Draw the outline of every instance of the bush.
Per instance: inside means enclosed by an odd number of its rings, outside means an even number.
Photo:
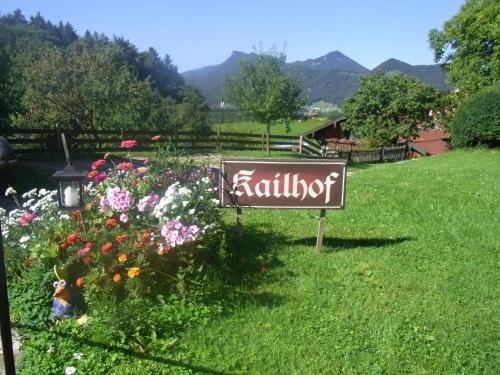
[[[452,144],[456,147],[464,147],[480,145],[497,146],[500,144],[500,82],[481,90],[465,101],[459,108],[454,118],[450,123]]]

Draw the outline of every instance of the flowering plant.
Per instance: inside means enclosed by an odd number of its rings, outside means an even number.
[[[88,181],[84,188],[85,206],[81,216],[79,212],[64,213],[58,211],[55,191],[39,190],[34,189],[22,196],[25,200],[23,205],[7,214],[4,210],[0,210],[0,218],[7,246],[15,253],[19,244],[23,251],[17,253],[25,260],[43,259],[56,267],[58,274],[66,280],[69,286],[95,297],[95,291],[105,289],[122,299],[126,289],[124,284],[128,282],[142,283],[148,291],[184,287],[188,279],[184,275],[193,271],[198,255],[213,252],[218,236],[220,219],[212,169],[179,162],[172,158],[168,161],[155,159],[148,160],[147,167],[132,161],[115,163],[107,156],[93,162],[87,177]],[[137,144],[134,140],[122,141],[122,147],[129,149]]]

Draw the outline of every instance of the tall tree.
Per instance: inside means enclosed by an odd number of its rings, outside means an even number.
[[[375,75],[362,77],[359,89],[354,95],[347,100],[343,108],[346,119],[345,124],[347,128],[354,130],[356,135],[368,139],[375,146],[381,146],[397,144],[399,137],[409,138],[418,134],[419,127],[431,126],[430,110],[439,106],[440,93],[429,85],[421,83],[414,78],[400,73],[390,74],[381,72]]]
[[[162,100],[159,94],[152,89],[148,81],[139,81],[120,60],[119,48],[100,45],[90,46],[83,41],[72,44],[68,49],[49,48],[25,69],[26,91],[23,97],[23,103],[27,111],[25,115],[17,117],[16,121],[19,125],[41,127],[53,127],[55,123],[70,127],[91,130],[122,127],[133,128],[146,126],[150,112],[150,106]]]
[[[442,30],[432,29],[429,33],[429,42],[434,54],[435,62],[443,64],[444,69],[448,72],[448,78],[451,85],[456,86],[469,93],[474,93],[482,87],[490,85],[494,82],[500,80],[500,2],[496,0],[467,0],[462,6],[459,12],[444,24]]]
[[[260,51],[253,60],[242,59],[240,63],[241,75],[240,79],[227,77],[224,83],[224,94],[225,100],[236,106],[242,115],[266,125],[267,151],[270,156],[270,145],[269,138],[271,125],[280,122],[289,122],[306,103],[306,97],[301,95],[302,88],[299,81],[286,75],[283,70],[286,58],[283,53],[267,52]]]

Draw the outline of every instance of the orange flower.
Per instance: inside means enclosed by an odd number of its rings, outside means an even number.
[[[131,179],[133,180],[129,180],[131,181],[129,182],[131,186],[137,186],[138,182],[136,179]]]
[[[89,202],[91,203],[87,203],[85,207],[85,210],[89,211],[97,205],[93,202]]]
[[[126,235],[117,235],[115,239],[117,241],[115,242],[121,243],[127,240],[128,238],[128,236]]]
[[[148,168],[146,167],[139,167],[134,170],[134,174],[139,175],[140,175],[144,174],[148,172]]]
[[[81,241],[81,237],[79,237],[77,233],[74,232],[67,236],[66,241],[68,244],[72,245],[76,243]]]
[[[80,212],[78,210],[74,210],[69,213],[69,216],[74,219],[80,219]]]
[[[113,245],[111,242],[106,242],[101,246],[101,250],[103,254],[108,254],[112,251]]]
[[[85,283],[85,279],[82,275],[82,277],[80,277],[76,280],[75,285],[79,288],[83,287],[83,286]]]
[[[161,247],[156,251],[159,256],[162,256],[168,253],[170,249],[170,247],[167,247],[163,246]]]
[[[87,178],[91,179],[93,178],[100,173],[98,170],[94,170],[92,171],[87,174]]]
[[[34,262],[36,259],[36,257],[31,257],[27,259],[26,259],[24,263],[28,266],[31,266]]]
[[[148,241],[149,241],[151,235],[149,231],[144,231],[141,236],[141,241],[145,242]]]
[[[118,221],[116,219],[112,218],[106,220],[105,225],[108,227],[113,227],[117,225],[118,225]]]
[[[82,263],[85,265],[89,265],[91,262],[91,258],[88,256],[81,258]]]
[[[152,137],[151,138],[152,141],[156,141],[160,140],[161,136],[162,135],[156,135]]]
[[[126,254],[120,254],[118,258],[119,262],[122,264],[124,264],[127,260],[128,258]]]
[[[65,243],[60,243],[59,245],[59,249],[63,251],[66,251],[68,246],[68,243],[64,242]]]
[[[115,274],[113,277],[113,281],[115,282],[119,282],[121,279],[121,275],[119,274]]]
[[[140,268],[138,267],[131,267],[128,271],[128,276],[129,278],[133,278],[139,276],[140,272]]]
[[[93,244],[91,242],[87,242],[84,247],[87,248],[92,249]]]

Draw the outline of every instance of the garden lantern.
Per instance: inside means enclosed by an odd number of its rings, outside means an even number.
[[[66,167],[54,173],[52,176],[58,183],[58,198],[59,208],[65,210],[81,210],[83,207],[83,181],[86,175],[84,172],[79,171],[69,162]]]

